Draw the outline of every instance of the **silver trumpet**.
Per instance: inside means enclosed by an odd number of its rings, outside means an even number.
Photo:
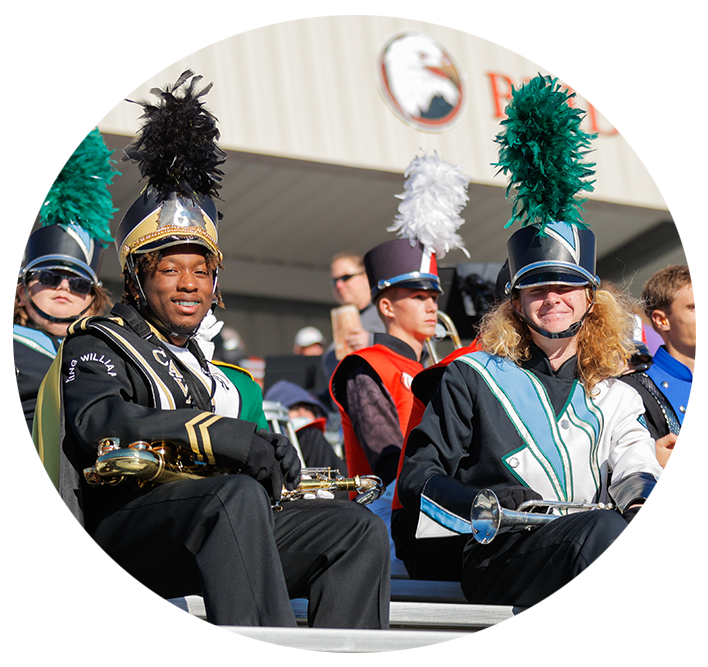
[[[500,533],[514,530],[531,529],[547,523],[562,515],[548,513],[553,510],[569,510],[582,511],[600,509],[615,509],[611,503],[570,502],[546,500],[532,500],[524,502],[514,511],[502,507],[495,493],[490,489],[483,489],[476,496],[472,504],[471,515],[472,534],[477,541],[482,544],[488,544]],[[546,513],[534,512],[533,509],[545,508]]]

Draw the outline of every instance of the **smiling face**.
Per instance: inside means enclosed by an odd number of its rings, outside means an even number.
[[[194,333],[208,312],[212,304],[214,285],[214,272],[208,266],[205,256],[206,250],[196,245],[178,245],[164,250],[163,254],[154,271],[142,276],[142,286],[149,307],[154,315],[170,333],[171,342],[182,347],[190,335]]]
[[[518,303],[521,313],[538,327],[550,333],[559,333],[564,331],[573,324],[579,321],[585,313],[589,304],[586,288],[563,285],[540,285],[519,290]],[[540,335],[531,329],[531,334],[535,341]]]

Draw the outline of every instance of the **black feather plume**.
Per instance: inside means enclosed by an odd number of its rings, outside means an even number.
[[[128,100],[143,106],[142,125],[135,141],[125,148],[126,158],[137,163],[143,179],[147,179],[148,185],[156,190],[159,199],[164,200],[172,193],[191,198],[196,194],[217,198],[223,173],[218,167],[225,162],[226,153],[215,144],[220,135],[216,124],[217,120],[205,107],[202,99],[211,89],[212,83],[197,91],[197,84],[203,77],[194,75],[191,70],[185,70],[174,84],[166,85],[164,89],[154,88],[150,92],[159,98],[156,103]]]

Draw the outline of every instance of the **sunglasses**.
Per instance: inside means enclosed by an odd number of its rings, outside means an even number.
[[[364,271],[352,274],[347,274],[331,279],[330,282],[331,286],[334,287],[336,286],[337,282],[342,282],[346,283],[352,278],[359,275],[363,275]]]
[[[42,270],[30,274],[29,279],[36,278],[40,285],[56,289],[60,286],[63,280],[67,280],[70,290],[78,294],[85,295],[90,293],[93,283],[89,279],[76,276],[69,276],[48,270]]]

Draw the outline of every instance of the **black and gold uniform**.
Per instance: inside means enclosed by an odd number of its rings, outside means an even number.
[[[161,335],[133,307],[117,304],[108,318],[89,318],[73,325],[43,385],[35,427],[35,440],[49,472],[68,505],[107,553],[147,587],[167,598],[199,593],[204,597],[208,620],[217,624],[295,626],[290,598],[308,597],[311,626],[385,628],[388,623],[388,558],[385,525],[366,508],[351,501],[319,500],[283,503],[281,512],[272,510],[270,480],[255,481],[251,460],[252,442],[269,437],[259,426],[264,422],[259,386],[244,372],[243,381],[233,385],[213,364],[208,363],[192,340],[187,347],[205,370],[201,377],[174,355]],[[89,487],[81,471],[95,462],[98,441],[105,436],[118,437],[124,446],[136,440],[169,440],[204,460],[234,473],[139,488],[127,481],[116,486]],[[215,413],[215,398],[226,388],[230,417]],[[362,585],[369,593],[361,599]]]

